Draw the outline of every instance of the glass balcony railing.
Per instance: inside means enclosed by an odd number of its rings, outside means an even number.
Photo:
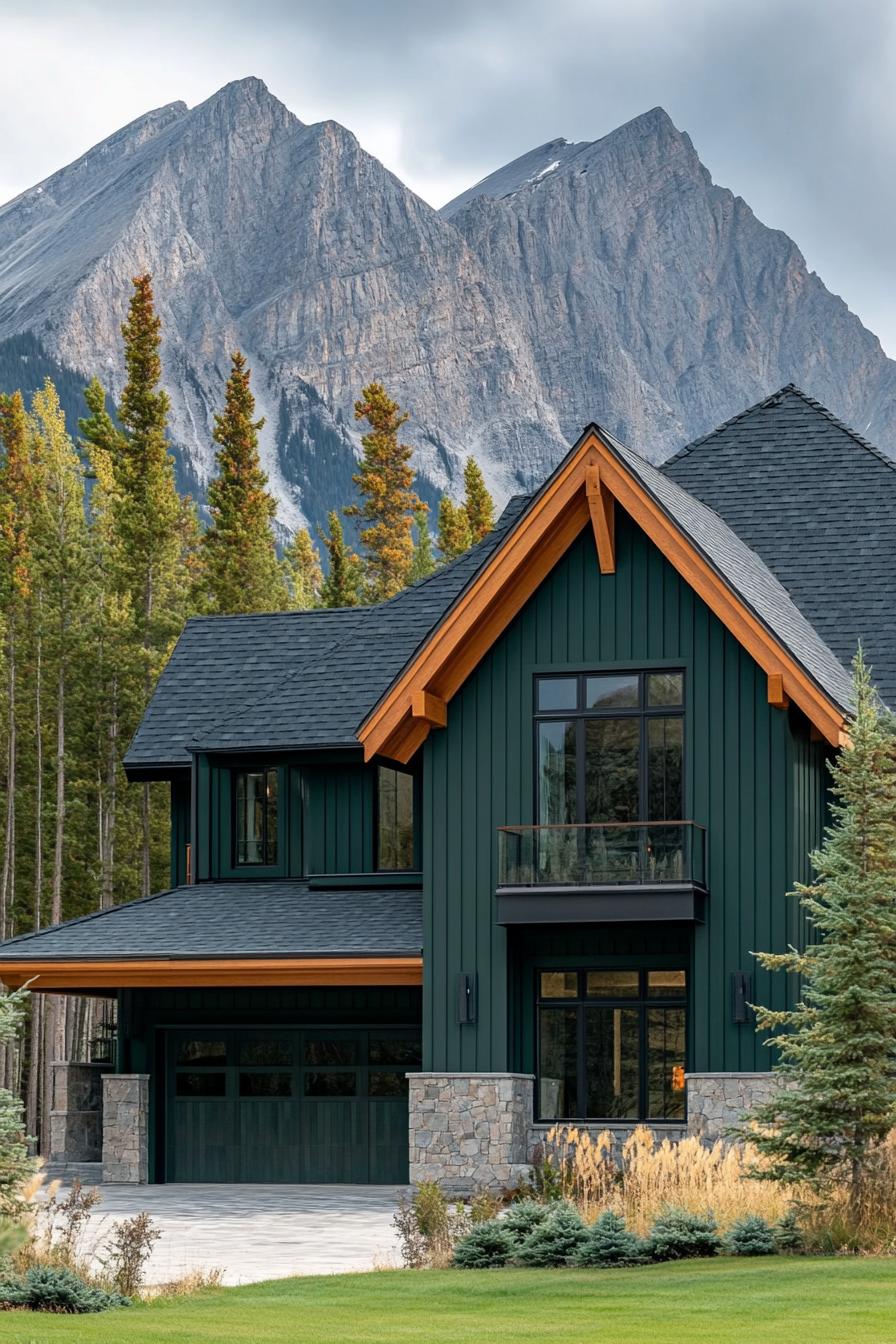
[[[506,826],[499,828],[499,887],[600,887],[624,885],[648,886],[689,883],[705,887],[705,828],[692,822],[671,821],[642,823],[606,823],[562,826]]]

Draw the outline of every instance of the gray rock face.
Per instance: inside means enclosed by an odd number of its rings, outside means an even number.
[[[438,490],[456,483],[466,454],[476,453],[499,497],[539,480],[585,423],[595,418],[656,460],[787,381],[794,380],[888,449],[896,445],[894,368],[871,333],[808,270],[793,242],[759,223],[744,203],[712,183],[687,138],[657,109],[591,145],[552,141],[489,177],[438,213],[422,202],[333,121],[306,127],[254,78],[230,85],[193,110],[178,102],[148,114],[0,210],[0,341],[33,333],[51,358],[81,374],[100,373],[116,396],[121,390],[120,330],[134,274],[151,270],[165,331],[164,359],[182,475],[202,489],[214,464],[210,430],[234,347],[250,356],[260,411],[268,417],[261,447],[286,526],[344,500],[358,444],[352,405],[365,381],[380,378],[413,414],[408,430],[424,480]]]

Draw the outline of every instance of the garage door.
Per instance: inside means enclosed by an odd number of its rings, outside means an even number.
[[[408,1179],[408,1124],[406,1072],[421,1067],[420,1033],[398,1029],[285,1030],[280,1028],[218,1031],[203,1028],[168,1033],[166,1171],[168,1181],[196,1182],[403,1183]]]

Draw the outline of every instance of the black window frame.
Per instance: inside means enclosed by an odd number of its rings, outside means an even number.
[[[267,763],[235,766],[230,772],[231,812],[231,867],[235,870],[276,870],[281,860],[282,811],[285,801],[281,766]],[[262,814],[262,835],[261,844],[262,858],[258,860],[241,860],[239,856],[239,778],[250,774],[262,774],[265,780],[265,798]],[[276,814],[273,833],[274,850],[273,858],[268,858],[268,850],[270,810],[266,794],[266,783],[268,775],[273,775],[276,780],[277,795]]]
[[[420,778],[418,770],[404,769],[390,763],[379,762],[374,766],[373,775],[373,870],[378,873],[389,873],[402,874],[418,872],[420,868],[420,842],[419,831],[420,803]],[[411,860],[409,866],[400,868],[386,867],[381,863],[380,848],[380,827],[381,815],[380,792],[380,774],[381,770],[388,770],[395,774],[407,777],[411,783]]]
[[[691,978],[688,966],[683,961],[675,966],[655,964],[644,967],[621,966],[598,962],[570,967],[539,965],[534,968],[535,1121],[540,1124],[599,1123],[608,1127],[641,1124],[684,1124],[687,1116],[686,1091],[683,1096],[681,1118],[650,1115],[647,1034],[647,1013],[652,1008],[681,1008],[684,1013],[684,1072],[689,1069],[690,991]],[[638,1057],[638,1117],[589,1115],[582,1101],[587,1095],[585,1009],[595,1007],[636,1010],[639,1016]],[[541,1115],[541,1007],[574,1008],[577,1015],[576,1062],[577,1078],[577,1103],[575,1115],[559,1117]],[[639,978],[637,996],[588,996],[586,992],[587,975],[591,972],[636,972]],[[551,997],[541,995],[541,975],[553,973],[574,973],[579,978],[576,997]],[[685,994],[678,996],[648,996],[648,978],[651,973],[680,972],[684,974]]]
[[[667,818],[651,818],[647,816],[649,786],[647,724],[653,718],[680,718],[682,722],[681,794],[683,802],[686,796],[686,744],[687,722],[686,701],[687,691],[685,667],[676,665],[657,667],[591,668],[585,671],[555,671],[533,674],[533,814],[536,824],[542,824],[540,812],[539,724],[545,721],[576,721],[576,822],[571,824],[584,824],[586,815],[585,724],[590,719],[636,718],[640,721],[638,740],[639,765],[638,792],[638,817],[627,823],[632,825],[666,821],[683,821],[685,817]],[[638,706],[589,709],[586,704],[587,680],[601,676],[638,677]],[[540,710],[538,704],[539,685],[544,682],[577,680],[576,709]],[[650,706],[647,702],[647,678],[652,675],[677,675],[681,677],[682,691],[680,705]]]

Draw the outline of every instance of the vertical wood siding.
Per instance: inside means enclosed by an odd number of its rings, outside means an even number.
[[[751,1026],[731,1023],[730,972],[741,969],[752,974],[755,1001],[782,1004],[795,988],[759,969],[749,952],[783,948],[802,934],[799,909],[785,894],[808,875],[806,852],[819,843],[824,811],[824,750],[811,741],[802,715],[768,707],[766,676],[621,509],[617,509],[617,573],[601,576],[590,530],[583,533],[450,703],[447,728],[431,732],[424,749],[424,1068],[453,1070],[531,1068],[531,1059],[521,1058],[520,1009],[512,1010],[507,933],[494,922],[498,825],[533,822],[533,676],[537,671],[680,665],[686,672],[685,817],[707,826],[709,889],[706,923],[693,928],[689,1066],[698,1070],[749,1070],[769,1067],[770,1056]],[[461,971],[479,973],[478,1022],[460,1027],[456,1022],[455,977]],[[649,944],[651,929],[629,931]]]

